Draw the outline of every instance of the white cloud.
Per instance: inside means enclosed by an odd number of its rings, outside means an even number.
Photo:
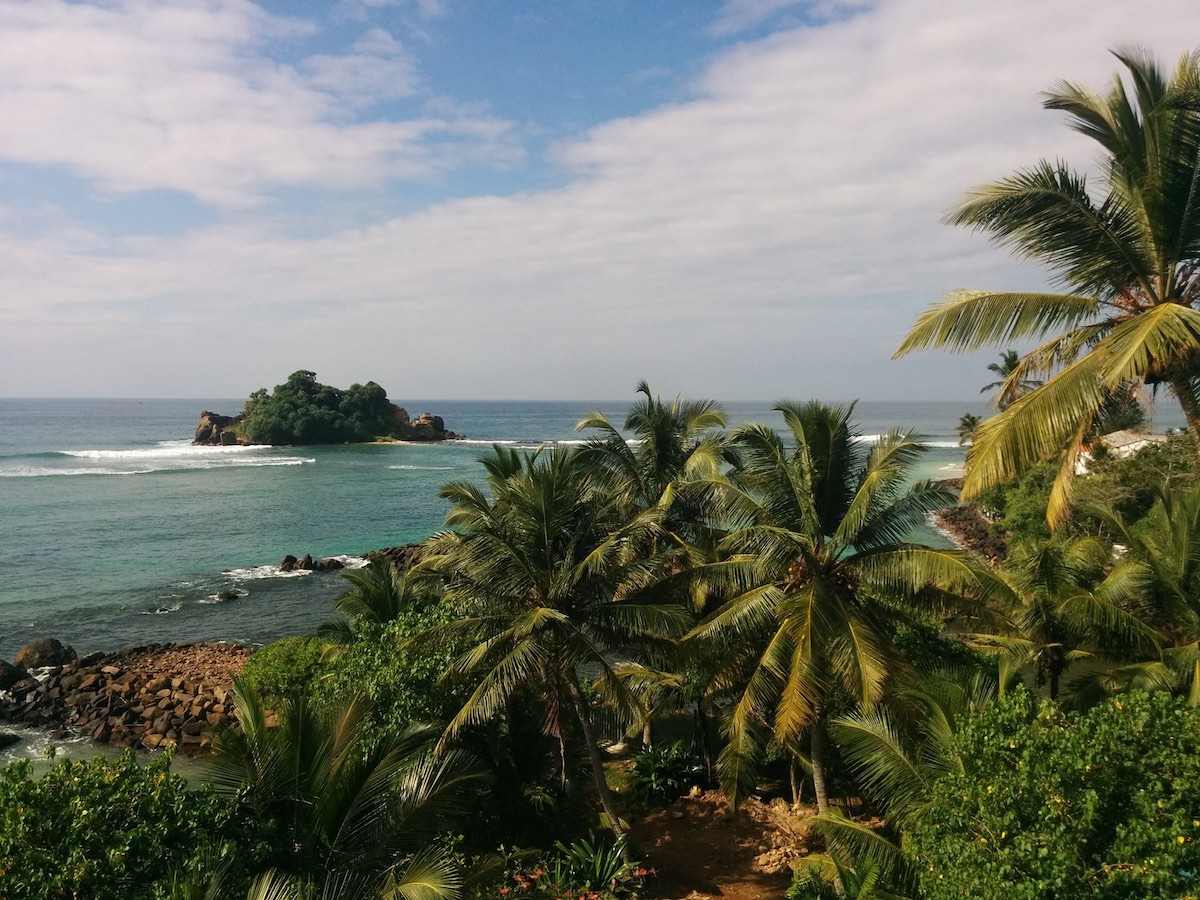
[[[429,179],[443,174],[464,158],[510,160],[514,149],[507,124],[486,116],[472,118],[425,115],[408,120],[347,121],[351,108],[416,92],[419,83],[413,62],[385,31],[371,29],[349,54],[311,56],[298,70],[273,61],[265,51],[272,42],[309,34],[311,25],[270,15],[243,0],[169,4],[130,0],[102,6],[48,0],[34,3],[0,2],[0,124],[0,161],[62,167],[110,191],[125,192],[162,188],[185,192],[206,203],[227,206],[251,205],[279,186],[365,187],[391,179]]]
[[[1141,41],[1170,64],[1200,30],[1200,11],[1157,0],[1132,8],[1120,2],[965,2],[933,9],[923,0],[890,0],[869,13],[740,45],[717,57],[695,85],[694,99],[602,125],[556,149],[568,181],[559,189],[454,200],[355,231],[292,239],[250,216],[171,239],[107,240],[102,254],[65,239],[0,241],[0,384],[4,393],[77,393],[243,394],[303,366],[336,383],[373,378],[402,396],[621,397],[643,376],[658,390],[725,397],[975,397],[986,361],[927,355],[894,363],[888,359],[921,307],[954,287],[1038,286],[1040,275],[971,235],[938,224],[941,215],[966,189],[1044,157],[1089,161],[1091,149],[1039,105],[1038,93],[1062,76],[1103,87],[1118,66],[1104,47]],[[352,151],[371,159],[381,152],[364,126]],[[284,155],[284,163],[336,171],[338,163]],[[84,381],[115,357],[127,369]]]

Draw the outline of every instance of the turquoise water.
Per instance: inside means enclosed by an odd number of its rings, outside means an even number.
[[[284,555],[340,556],[352,565],[368,550],[419,541],[440,528],[446,509],[436,490],[447,481],[481,476],[477,459],[494,440],[532,448],[546,441],[579,441],[574,425],[582,415],[597,408],[619,423],[629,402],[518,402],[406,401],[409,412],[433,411],[468,441],[436,445],[377,445],[271,448],[197,448],[189,443],[201,408],[232,414],[241,407],[238,400],[0,400],[0,658],[36,637],[55,636],[84,653],[158,641],[215,640],[261,643],[310,630],[324,620],[345,583],[337,573],[281,574],[275,566]],[[856,414],[859,430],[866,436],[897,426],[924,432],[933,447],[922,463],[922,477],[945,477],[963,460],[953,429],[963,412],[987,412],[963,403],[859,403]],[[783,427],[769,403],[724,403],[732,423],[754,420]],[[237,591],[237,600],[216,602],[221,591]]]

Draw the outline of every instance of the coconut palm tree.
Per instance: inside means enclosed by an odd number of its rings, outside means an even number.
[[[852,712],[829,723],[832,739],[863,792],[885,819],[883,826],[872,826],[847,818],[840,810],[830,810],[812,819],[812,828],[825,842],[825,852],[804,857],[796,867],[807,893],[800,891],[797,896],[817,898],[849,896],[880,898],[912,897],[917,891],[918,880],[903,846],[903,832],[926,812],[933,783],[945,774],[965,775],[971,765],[956,748],[955,737],[964,720],[990,706],[998,695],[996,683],[976,671],[943,671],[910,674],[895,688],[887,703],[867,712]]]
[[[1005,409],[1017,398],[1042,385],[1042,380],[1014,377],[1020,366],[1020,355],[1014,350],[1010,349],[1001,352],[1001,362],[988,364],[987,369],[999,379],[982,387],[980,393],[997,392],[995,404],[1001,410]]]
[[[1146,52],[1134,50],[1116,52],[1130,85],[1117,78],[1106,95],[1063,81],[1045,96],[1044,107],[1066,113],[1071,127],[1096,142],[1102,152],[1101,192],[1091,192],[1086,178],[1062,162],[1045,162],[974,190],[946,219],[987,233],[994,241],[1045,265],[1066,293],[962,291],[923,312],[895,355],[930,348],[964,351],[1026,339],[1044,340],[1008,376],[1000,392],[1012,396],[1024,380],[1047,376],[1043,385],[1018,398],[982,426],[971,448],[963,495],[969,498],[1013,478],[1040,460],[1057,456],[1061,464],[1047,513],[1052,525],[1062,521],[1070,504],[1070,481],[1082,442],[1107,397],[1135,381],[1163,385],[1181,403],[1193,441],[1200,445],[1200,190],[1200,52],[1183,57],[1172,75],[1164,72]]]
[[[353,621],[381,624],[392,622],[407,612],[436,600],[417,580],[405,578],[405,573],[388,558],[382,554],[371,556],[368,566],[341,573],[351,586],[335,600],[334,611],[341,614],[344,618],[329,621],[319,626],[315,636],[330,643],[335,650],[330,656],[335,656],[337,648],[343,648],[354,640]]]
[[[273,863],[283,881],[295,884],[336,883],[340,895],[457,898],[461,878],[452,861],[435,848],[435,839],[461,825],[475,794],[487,781],[470,756],[459,751],[434,756],[428,729],[370,741],[366,737],[368,702],[358,697],[339,710],[317,710],[303,701],[285,702],[275,711],[278,723],[272,726],[257,694],[247,683],[237,682],[233,693],[239,728],[217,733],[208,776],[215,789],[237,797],[258,817],[275,822],[280,831]]]
[[[932,511],[953,503],[952,494],[926,483],[910,484],[912,465],[925,448],[911,433],[889,432],[871,445],[857,441],[849,423],[853,408],[814,403],[778,405],[788,427],[786,438],[759,424],[744,425],[730,436],[741,461],[724,486],[726,520],[735,528],[721,546],[725,558],[704,568],[709,583],[734,595],[711,612],[685,639],[720,645],[722,661],[711,690],[729,697],[728,742],[717,765],[726,790],[735,804],[751,790],[769,738],[798,758],[806,734],[818,807],[828,809],[825,722],[827,695],[840,688],[865,710],[880,700],[890,679],[904,667],[904,658],[891,639],[896,627],[908,617],[908,604],[921,587],[973,582],[972,564],[959,552],[929,549],[906,541],[909,534]]]
[[[719,474],[726,457],[724,433],[725,414],[714,401],[676,399],[669,404],[653,394],[644,379],[636,388],[641,397],[629,407],[622,432],[598,411],[585,416],[576,426],[579,431],[598,432],[579,451],[584,464],[594,469],[596,478],[627,503],[629,518],[658,507],[661,514],[660,529],[653,534],[654,544],[640,549],[651,556],[666,558],[666,567],[658,586],[665,600],[674,597],[685,604],[691,599],[689,569],[709,559],[713,545],[711,479]],[[635,688],[648,714],[642,725],[642,746],[650,746],[652,738],[652,716],[671,702],[681,700],[679,669],[686,667],[684,660],[647,658],[619,666],[617,672]]]
[[[572,733],[580,733],[609,827],[619,839],[625,833],[605,778],[591,705],[584,695],[583,681],[598,675],[628,722],[641,717],[636,698],[615,676],[614,663],[664,644],[687,628],[689,616],[680,606],[645,600],[639,591],[662,576],[664,560],[633,549],[655,545],[662,511],[655,508],[628,522],[625,504],[599,481],[576,449],[559,449],[528,454],[496,448],[483,461],[488,474],[486,490],[468,481],[445,485],[440,494],[453,505],[445,521],[450,530],[430,541],[430,554],[417,569],[441,573],[447,586],[444,601],[463,613],[459,622],[430,631],[427,640],[451,633],[470,636],[479,643],[456,661],[450,675],[476,675],[479,684],[446,729],[443,744],[468,725],[484,723],[500,712],[518,691],[531,690],[544,701],[546,731],[560,740],[564,764]]]
[[[991,612],[989,632],[968,636],[971,645],[998,658],[1001,691],[1022,669],[1033,668],[1036,688],[1045,688],[1051,700],[1058,700],[1064,675],[1073,663],[1087,663],[1093,678],[1137,654],[1153,653],[1159,645],[1153,630],[1127,607],[1136,594],[1140,582],[1121,571],[1110,577],[1112,550],[1107,542],[1091,536],[1066,541],[1017,546],[1000,569],[981,572]]]
[[[1141,647],[1141,659],[1108,674],[1109,687],[1167,687],[1186,694],[1192,704],[1200,704],[1200,483],[1175,495],[1165,488],[1143,522],[1135,529],[1109,506],[1094,509],[1114,538],[1126,548],[1110,577],[1125,580],[1129,587],[1129,613],[1154,631],[1159,643],[1154,654]]]
[[[977,432],[983,420],[980,416],[968,413],[960,417],[956,430],[959,437],[959,446],[964,446],[972,443]]]
[[[647,383],[641,380],[636,389],[643,396],[631,406],[624,421],[624,434],[598,411],[585,416],[577,425],[577,431],[597,431],[599,435],[589,439],[580,452],[585,463],[594,466],[615,492],[624,496],[635,510],[645,510],[660,504],[669,504],[664,517],[664,528],[682,542],[686,530],[694,530],[704,522],[697,509],[704,497],[694,486],[718,472],[724,460],[723,429],[726,423],[724,411],[712,400],[684,400],[678,397],[668,405],[652,394]],[[686,484],[691,490],[681,490]]]

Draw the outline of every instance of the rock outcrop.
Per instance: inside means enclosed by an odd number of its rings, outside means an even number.
[[[290,554],[283,558],[279,564],[280,572],[291,572],[299,570],[318,571],[333,571],[345,568],[344,563],[335,558],[327,558],[315,561],[309,553],[300,559]]]
[[[14,658],[14,664],[19,668],[30,669],[64,665],[78,658],[73,648],[68,645],[64,645],[56,639],[47,638],[34,641],[20,648]]]
[[[193,442],[198,445],[223,446],[230,446],[242,443],[236,433],[236,428],[243,420],[243,416],[239,414],[231,417],[204,410],[200,415]]]
[[[406,571],[420,560],[422,550],[420,544],[409,544],[376,550],[365,554],[367,559],[373,559],[379,557],[388,559],[398,571],[402,573]]]
[[[28,677],[12,685],[5,699],[0,695],[0,720],[45,727],[58,727],[115,746],[153,748],[177,745],[183,752],[201,753],[209,746],[213,727],[235,718],[230,693],[233,676],[240,672],[252,650],[234,644],[156,644],[86,657],[53,668],[43,680]]]

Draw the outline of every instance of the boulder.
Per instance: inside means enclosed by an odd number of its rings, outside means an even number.
[[[290,572],[296,569],[298,561],[296,557],[289,554],[282,560],[279,566],[281,572]]]
[[[0,732],[0,749],[6,748],[20,742],[22,739],[20,735],[10,732]]]
[[[25,668],[0,660],[0,689],[7,690],[17,683],[29,677],[29,674]]]
[[[31,642],[18,650],[14,660],[15,665],[27,669],[64,665],[76,659],[77,655],[73,648],[52,638],[46,638]]]
[[[194,437],[193,443],[199,445],[222,446],[234,445],[240,443],[234,429],[244,419],[241,414],[231,417],[204,410],[200,415]]]

